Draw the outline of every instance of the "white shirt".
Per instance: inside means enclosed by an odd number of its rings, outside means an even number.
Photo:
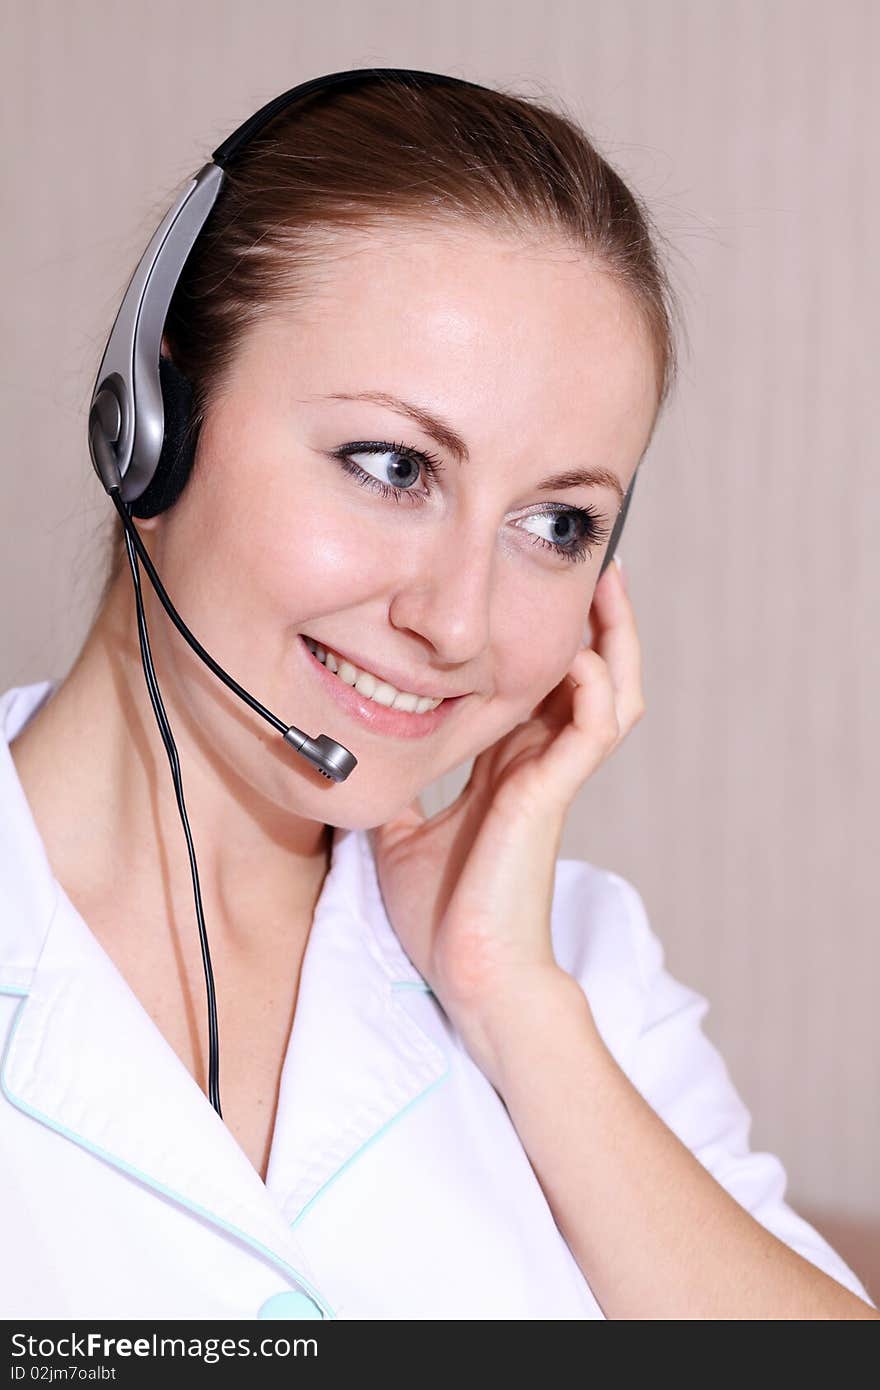
[[[0,700],[0,1082],[0,1307],[6,1319],[245,1319],[314,1317],[357,1319],[600,1319],[605,1316],[566,1244],[501,1099],[474,1062],[397,939],[384,910],[367,832],[337,829],[304,956],[295,1018],[283,1066],[271,1154],[265,1184],[55,879],[7,745],[58,683],[47,681],[7,691]],[[865,1287],[826,1241],[783,1200],[787,1176],[777,1156],[748,1150],[750,1116],[701,1023],[708,1001],[670,976],[638,892],[624,878],[580,860],[557,861],[551,932],[557,961],[582,984],[605,1045],[644,1097],[725,1189],[779,1239],[870,1303]]]

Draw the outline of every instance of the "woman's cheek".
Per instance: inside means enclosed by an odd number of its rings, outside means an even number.
[[[365,528],[348,527],[340,518],[340,512],[314,508],[303,512],[303,523],[290,543],[273,549],[270,580],[280,601],[293,620],[357,609],[389,585],[390,575],[386,547],[372,544]]]
[[[582,644],[579,640],[571,649],[570,654],[566,654],[562,657],[556,656],[544,666],[544,676],[532,684],[527,700],[527,713],[522,717],[527,718],[566,677]]]

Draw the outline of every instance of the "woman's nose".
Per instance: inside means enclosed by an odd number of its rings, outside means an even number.
[[[460,664],[476,659],[488,645],[491,628],[492,598],[495,579],[495,546],[484,541],[467,543],[460,531],[452,541],[447,534],[440,542],[420,551],[415,569],[399,585],[392,599],[389,616],[394,627],[413,632],[429,643],[445,662]]]

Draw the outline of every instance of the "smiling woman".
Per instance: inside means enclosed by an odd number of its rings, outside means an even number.
[[[160,370],[167,456],[122,520],[97,616],[68,677],[6,692],[0,700],[0,902],[12,905],[0,952],[0,1227],[0,1300],[8,1317],[508,1319],[635,1317],[872,1316],[863,1287],[839,1257],[784,1201],[785,1174],[775,1156],[748,1151],[748,1113],[699,1025],[704,1000],[668,976],[636,890],[613,873],[557,855],[571,801],[643,715],[635,613],[607,548],[675,376],[674,304],[646,210],[572,120],[537,103],[456,82],[425,83],[371,70],[358,84],[313,94],[276,114],[233,163],[183,268],[164,321]],[[267,731],[147,588],[137,609],[121,563],[133,531],[179,614],[224,667],[307,728],[326,727],[358,756],[353,775],[332,786]],[[474,769],[456,803],[428,821],[419,792],[470,758]],[[216,1061],[218,1020],[223,1040],[223,1111],[203,1040]]]

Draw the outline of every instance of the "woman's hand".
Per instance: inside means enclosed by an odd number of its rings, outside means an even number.
[[[563,975],[553,956],[550,919],[556,865],[566,813],[581,786],[614,751],[644,713],[640,650],[634,613],[616,563],[609,564],[596,587],[590,615],[595,647],[580,648],[567,674],[526,720],[476,758],[468,782],[452,806],[428,820],[417,799],[400,815],[370,832],[386,913],[407,954],[481,1063],[489,1061],[491,1022],[516,1001],[520,1008],[533,990],[549,982],[555,989]]]

